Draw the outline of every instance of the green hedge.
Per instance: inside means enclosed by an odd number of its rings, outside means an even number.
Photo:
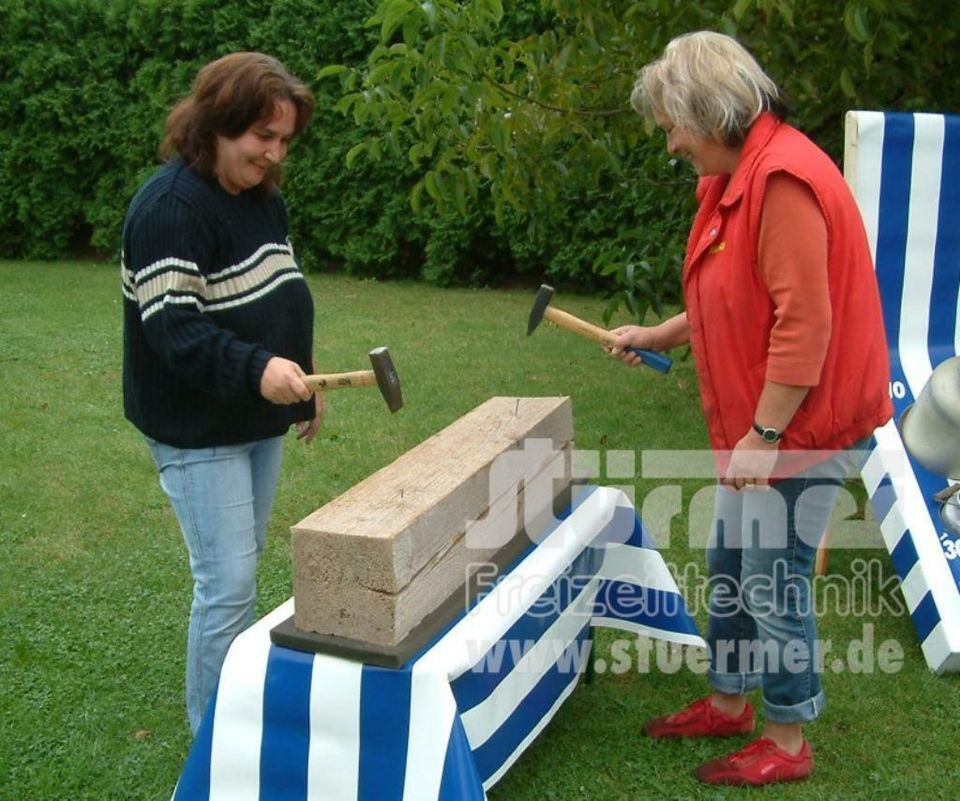
[[[319,103],[314,122],[293,149],[284,186],[297,251],[307,269],[339,269],[376,278],[421,278],[439,284],[484,284],[543,279],[583,289],[598,289],[612,282],[597,269],[631,261],[647,272],[620,276],[620,282],[655,280],[666,300],[676,295],[677,266],[690,213],[690,174],[676,174],[657,139],[645,139],[623,157],[623,171],[589,192],[563,188],[545,218],[535,222],[510,212],[497,224],[482,192],[466,216],[431,208],[415,216],[408,195],[418,177],[407,158],[361,159],[346,169],[346,153],[370,133],[332,109],[341,91],[336,81],[317,79],[324,64],[363,65],[379,31],[363,27],[379,3],[375,0],[5,0],[0,6],[0,225],[0,255],[7,258],[47,259],[89,253],[116,258],[125,206],[141,181],[154,169],[166,111],[186,90],[200,65],[237,48],[270,51],[315,89]],[[823,134],[824,144],[838,157],[841,112],[861,99],[870,107],[919,108],[937,98],[940,110],[954,110],[960,90],[950,67],[955,61],[955,3],[935,0],[912,10],[881,0],[855,0],[866,9],[860,17],[842,18],[844,3],[812,2],[818,13],[764,16],[766,7],[794,7],[783,0],[690,3],[690,10],[707,27],[736,4],[745,36],[774,75],[784,74],[802,105],[798,121]],[[502,24],[505,37],[551,25],[552,4],[534,0],[514,0]],[[868,46],[880,53],[850,97],[852,73],[837,77],[837,59],[857,61]],[[885,54],[896,51],[904,62],[892,65]],[[843,40],[850,52],[838,55],[834,42]],[[913,24],[924,33],[913,37]]]
[[[0,85],[0,184],[0,253],[9,258],[48,259],[93,252],[116,258],[126,203],[157,162],[156,153],[168,107],[185,92],[200,65],[232,49],[259,49],[274,54],[315,89],[319,103],[314,123],[295,145],[284,188],[290,208],[294,242],[307,269],[342,268],[359,275],[383,278],[425,278],[439,284],[498,282],[518,275],[551,272],[573,278],[583,271],[589,285],[591,241],[614,234],[617,210],[605,209],[600,217],[569,221],[581,198],[560,209],[550,237],[533,243],[526,236],[523,220],[499,227],[483,207],[465,217],[428,211],[418,216],[411,211],[408,195],[416,176],[407,160],[366,161],[345,169],[345,154],[365,133],[331,108],[338,98],[331,83],[312,80],[327,63],[363,63],[375,38],[363,25],[377,5],[371,0],[233,2],[216,0],[9,0],[0,6],[0,69],[9,78]],[[585,245],[572,249],[564,231],[576,232]]]

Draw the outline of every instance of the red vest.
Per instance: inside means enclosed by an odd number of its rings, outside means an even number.
[[[818,384],[812,388],[783,434],[780,450],[841,450],[867,436],[891,417],[888,356],[878,289],[862,219],[853,197],[841,174],[829,157],[801,133],[766,113],[752,125],[733,176],[705,176],[696,189],[700,205],[689,237],[683,272],[683,284],[692,349],[700,385],[701,399],[712,446],[717,451],[730,451],[750,429],[766,374],[770,334],[774,321],[774,305],[758,271],[758,240],[766,181],[772,172],[785,171],[808,185],[819,203],[827,228],[829,294],[832,320],[831,333]]]

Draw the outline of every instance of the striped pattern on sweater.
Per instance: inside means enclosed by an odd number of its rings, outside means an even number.
[[[125,297],[139,304],[144,322],[161,309],[164,302],[192,306],[201,312],[221,310],[255,301],[284,281],[299,280],[302,276],[293,259],[291,249],[287,244],[269,243],[261,248],[244,262],[205,277],[196,263],[174,258],[165,258],[151,264],[135,273],[124,264],[122,278]]]
[[[259,393],[260,380],[268,360],[275,355],[294,360],[307,372],[311,369],[313,304],[288,240],[286,212],[279,194],[263,197],[251,191],[233,195],[174,160],[149,179],[131,203],[124,228],[121,280],[124,303],[124,400],[126,416],[147,436],[178,447],[207,447],[255,440],[281,434],[294,422],[311,417],[312,402],[287,406],[270,405]]]

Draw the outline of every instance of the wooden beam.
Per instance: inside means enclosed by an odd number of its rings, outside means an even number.
[[[522,503],[537,504],[530,512],[544,513],[569,486],[573,427],[572,408],[568,398],[494,397],[293,526],[295,625],[299,629],[387,646],[395,645],[470,577],[470,573],[523,530]],[[543,490],[536,497],[523,487],[526,482]]]

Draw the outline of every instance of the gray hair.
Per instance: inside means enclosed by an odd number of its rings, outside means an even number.
[[[641,69],[629,99],[634,109],[648,118],[660,115],[682,128],[730,146],[742,144],[751,125],[762,112],[769,110],[782,118],[786,113],[786,105],[779,88],[764,72],[750,53],[732,37],[709,31],[700,31],[676,37],[666,47],[661,57]]]

